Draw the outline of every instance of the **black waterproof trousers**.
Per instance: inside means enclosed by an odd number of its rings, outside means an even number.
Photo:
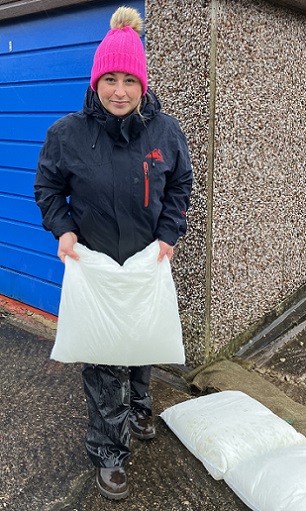
[[[85,443],[88,455],[95,466],[107,468],[124,465],[130,453],[129,444],[130,439],[129,418],[131,410],[152,416],[150,394],[149,390],[151,370],[151,366],[129,367],[97,365],[85,365],[82,373],[85,393],[88,409],[89,423]]]

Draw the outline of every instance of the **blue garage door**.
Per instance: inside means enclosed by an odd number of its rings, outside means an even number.
[[[98,44],[109,29],[109,20],[113,12],[122,2],[102,3],[90,7],[48,12],[38,17],[28,17],[0,24],[0,293],[53,314],[57,314],[60,296],[60,289],[63,273],[63,266],[56,256],[57,244],[51,233],[45,232],[41,226],[41,216],[33,195],[33,186],[38,156],[48,128],[59,117],[81,109],[85,92],[88,85],[93,56]],[[143,14],[144,0],[129,3],[130,7],[135,7]]]

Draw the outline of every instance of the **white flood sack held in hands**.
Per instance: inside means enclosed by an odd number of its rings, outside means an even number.
[[[157,260],[159,252],[159,244],[156,240],[142,251],[129,258],[122,266],[105,254],[93,251],[77,243],[74,248],[80,257],[79,262],[66,256],[65,269],[59,312],[56,339],[51,355],[52,359],[67,363],[83,362],[87,363],[125,366],[170,363],[184,364],[185,359],[181,326],[178,311],[176,292],[169,261],[166,256],[160,264]]]

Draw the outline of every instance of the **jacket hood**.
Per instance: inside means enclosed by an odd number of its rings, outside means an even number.
[[[140,131],[145,128],[147,123],[157,115],[161,109],[161,103],[152,91],[149,88],[142,100],[141,115],[134,113],[123,119],[112,114],[107,111],[102,104],[96,92],[95,92],[88,86],[85,97],[83,110],[85,114],[95,118],[100,127],[104,128],[107,132],[115,141],[121,145],[125,145],[135,138]],[[121,122],[117,122],[119,118]]]

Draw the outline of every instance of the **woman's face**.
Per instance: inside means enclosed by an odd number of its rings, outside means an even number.
[[[119,72],[105,73],[99,80],[97,86],[97,93],[101,102],[106,109],[106,110],[115,115],[121,117],[125,117],[134,111],[141,101],[142,95],[142,87],[138,78],[130,74]]]

